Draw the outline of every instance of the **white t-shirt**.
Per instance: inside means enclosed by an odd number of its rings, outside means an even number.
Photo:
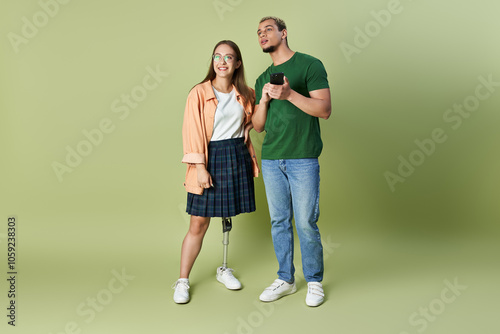
[[[218,102],[215,114],[213,133],[211,141],[222,140],[236,138],[240,138],[244,136],[244,107],[236,100],[236,94],[234,89],[228,93],[223,93],[219,92],[213,87],[214,92]]]

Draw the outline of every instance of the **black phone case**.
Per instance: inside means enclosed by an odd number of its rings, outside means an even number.
[[[279,85],[283,85],[284,83],[284,73],[282,72],[278,72],[280,73],[272,73],[270,76],[270,83],[272,84]]]

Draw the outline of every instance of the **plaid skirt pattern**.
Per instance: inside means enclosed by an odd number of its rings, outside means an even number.
[[[246,213],[255,211],[255,199],[252,161],[246,145],[243,138],[236,138],[210,142],[208,148],[208,159],[207,170],[212,177],[213,187],[204,190],[203,194],[199,195],[188,193],[186,212],[192,215],[204,217],[232,217],[242,213]]]

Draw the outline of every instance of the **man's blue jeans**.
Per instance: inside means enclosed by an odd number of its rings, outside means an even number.
[[[271,231],[275,252],[279,265],[278,277],[290,283],[294,281],[295,268],[293,263],[294,253],[294,244],[292,218],[295,217],[295,225],[299,239],[302,257],[302,264],[304,276],[307,282],[322,282],[324,269],[323,260],[323,249],[317,223],[319,216],[319,167],[318,158],[309,159],[262,160],[262,169],[272,226]]]

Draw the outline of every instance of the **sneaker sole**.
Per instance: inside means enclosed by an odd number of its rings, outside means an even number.
[[[306,305],[310,307],[315,307],[319,306],[323,304],[324,300],[323,300],[318,303],[308,303],[306,300]]]
[[[281,295],[274,297],[276,298],[264,299],[260,295],[259,299],[264,302],[270,302],[275,301],[285,296],[291,295],[292,294],[296,292],[297,290],[296,286],[294,286],[291,291]]]
[[[190,300],[191,299],[183,300],[175,300],[174,298],[174,302],[177,304],[185,304],[189,302]]]

